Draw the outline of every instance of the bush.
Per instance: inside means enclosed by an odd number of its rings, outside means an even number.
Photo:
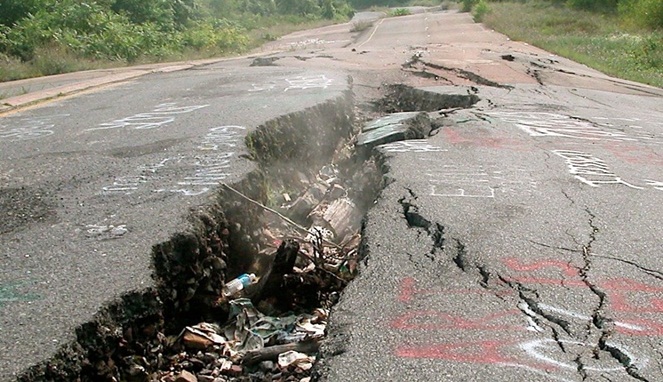
[[[43,74],[71,71],[73,61],[79,59],[84,63],[97,65],[98,60],[108,60],[118,62],[134,62],[145,58],[149,60],[176,57],[183,53],[208,56],[233,51],[244,51],[251,42],[247,30],[261,29],[276,24],[299,24],[321,19],[348,20],[355,12],[346,0],[95,0],[91,1],[75,0],[0,0],[0,57],[7,57],[13,68],[17,59]],[[2,69],[2,78],[14,77],[14,72]]]
[[[473,18],[475,22],[482,22],[484,17],[490,10],[488,5],[485,0],[480,0],[476,5],[474,8],[473,14]]]
[[[395,8],[397,9],[393,9],[389,10],[388,15],[390,17],[394,17],[410,15],[412,13],[406,8]]]
[[[471,12],[471,11],[474,6],[478,1],[479,0],[462,0],[462,3],[460,11],[463,12]]]
[[[39,0],[2,0],[0,3],[0,24],[10,27],[20,20],[35,12],[39,9]]]
[[[623,20],[635,27],[641,27],[651,29],[663,29],[663,1],[659,0],[621,0],[619,4],[619,13]]]
[[[659,36],[652,35],[645,38],[641,39],[633,50],[633,55],[640,67],[647,69],[655,69],[663,67],[663,35],[657,35]]]
[[[276,4],[279,11],[284,14],[289,14],[305,16],[312,15],[316,15],[321,13],[321,9],[317,1],[313,0],[277,0]]]
[[[44,18],[40,17],[38,12],[36,16],[31,15],[18,21],[13,27],[4,31],[3,36],[0,40],[0,50],[8,55],[17,57],[24,61],[28,61],[32,59],[36,48],[47,43],[52,40],[54,35],[60,28],[53,28],[49,25],[49,21]]]

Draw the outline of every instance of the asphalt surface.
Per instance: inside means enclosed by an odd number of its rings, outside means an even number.
[[[662,276],[660,259],[663,207],[661,140],[661,98],[581,90],[570,100],[565,88],[520,86],[508,92],[488,92],[473,110],[457,113],[439,133],[426,141],[382,146],[390,167],[389,177],[394,179],[369,215],[366,233],[369,253],[363,273],[348,289],[334,316],[340,339],[348,344],[345,352],[332,360],[330,381],[386,380],[437,381],[516,380],[520,381],[661,380]],[[435,92],[458,92],[459,88],[430,88]],[[599,103],[619,102],[619,108],[605,108]]]
[[[662,90],[617,80],[471,24],[461,15],[428,14],[412,16],[408,20],[386,19],[361,44],[366,56],[381,53],[390,42],[411,47],[412,56],[401,69],[419,78],[422,70],[439,77],[435,80],[408,77],[405,81],[433,93],[459,95],[477,94],[482,100],[472,108],[448,114],[437,134],[426,140],[382,145],[391,181],[368,215],[366,229],[367,259],[361,276],[352,283],[332,315],[334,342],[329,351],[338,354],[329,361],[329,381],[597,381],[662,380],[663,268],[660,253],[663,248],[663,151],[663,94]]]
[[[104,302],[117,294],[149,283],[149,247],[180,227],[187,207],[204,203],[214,185],[191,184],[201,172],[201,150],[222,142],[207,163],[224,169],[223,180],[240,178],[252,165],[240,157],[242,134],[268,119],[327,99],[345,88],[348,73],[360,107],[380,96],[385,83],[403,83],[440,94],[477,95],[482,100],[472,108],[449,113],[437,134],[425,140],[381,146],[392,183],[383,192],[366,219],[366,264],[332,313],[331,343],[339,349],[327,362],[329,381],[503,381],[660,380],[663,366],[663,287],[661,269],[663,203],[663,90],[608,76],[481,27],[464,14],[432,12],[374,21],[372,28],[351,34],[352,23],[292,34],[269,44],[258,53],[277,66],[248,68],[249,59],[207,65],[180,72],[155,74],[9,114],[0,119],[0,175],[3,209],[9,209],[13,216],[3,222],[0,252],[5,270],[0,279],[3,348],[0,367],[6,375],[49,354]],[[286,90],[298,76],[314,79],[319,86]],[[214,127],[245,126],[223,130],[223,139],[209,133]]]
[[[49,356],[72,336],[74,327],[88,320],[102,305],[123,293],[152,285],[150,263],[151,247],[188,227],[186,217],[190,208],[209,203],[218,184],[225,182],[232,184],[254,168],[254,164],[241,155],[247,153],[244,143],[245,135],[268,120],[338,97],[348,88],[346,77],[336,73],[272,67],[250,67],[251,59],[206,65],[167,74],[151,74],[7,115],[0,119],[0,205],[3,215],[0,225],[0,255],[3,271],[0,277],[0,345],[4,350],[0,356],[0,369],[4,379]]]

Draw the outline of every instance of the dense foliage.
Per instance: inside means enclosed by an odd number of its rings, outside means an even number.
[[[190,51],[209,51],[209,55],[241,50],[247,47],[249,30],[260,27],[260,21],[266,18],[288,15],[304,20],[323,19],[346,19],[354,12],[346,0],[0,0],[0,60],[4,54],[5,60],[17,58],[25,62],[38,59],[40,54],[58,52],[89,59],[113,60],[131,62],[143,57],[158,58]]]
[[[542,1],[561,6],[567,6],[573,9],[618,15],[622,23],[635,28],[656,29],[663,29],[663,0],[515,0],[521,3],[526,3]],[[461,10],[468,12],[475,8],[478,4],[483,4],[482,11],[483,13],[487,12],[486,4],[486,0],[458,0],[462,3]],[[504,0],[489,0],[495,2],[501,2]]]

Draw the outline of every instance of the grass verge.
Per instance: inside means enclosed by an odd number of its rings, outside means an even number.
[[[388,13],[387,14],[388,17],[394,17],[411,15],[412,14],[410,10],[406,8],[393,8],[395,9],[390,9]]]
[[[570,9],[564,6],[540,2],[517,3],[507,2],[494,2],[489,5],[490,11],[483,15],[483,24],[515,40],[526,42],[551,52],[571,59],[615,77],[639,82],[663,88],[663,31],[653,31],[629,28],[622,25],[616,15],[594,13]]]
[[[316,28],[332,24],[336,21],[325,19],[309,19],[302,17],[275,15],[271,17],[257,18],[244,28],[245,42],[241,45],[220,49],[216,47],[204,47],[200,49],[191,49],[158,56],[141,56],[130,62],[121,59],[111,60],[85,58],[61,45],[49,45],[38,48],[30,61],[24,61],[0,53],[0,82],[87,70],[122,67],[132,65],[212,58],[232,56],[243,53],[282,36],[296,31]],[[338,20],[335,22],[342,22],[346,20]],[[4,97],[0,93],[0,99]]]

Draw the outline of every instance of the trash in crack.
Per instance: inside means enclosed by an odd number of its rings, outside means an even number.
[[[298,197],[284,198],[280,210],[307,224],[307,228],[273,209],[263,205],[229,186],[227,188],[242,198],[262,207],[264,211],[259,258],[239,275],[226,282],[215,303],[228,314],[218,321],[210,320],[187,326],[176,336],[160,336],[160,343],[154,347],[161,360],[161,366],[150,376],[141,371],[134,380],[171,382],[256,380],[283,381],[309,381],[312,377],[320,346],[324,340],[330,307],[338,300],[340,291],[357,275],[361,213],[348,195],[347,187],[340,181],[337,168],[325,165]]]
[[[222,296],[226,298],[233,297],[249,286],[257,283],[260,279],[254,274],[247,274],[245,273],[234,279],[230,281],[225,284],[222,290]]]
[[[309,377],[322,339],[325,335],[329,309],[318,307],[308,313],[267,315],[257,308],[249,298],[242,297],[228,301],[230,313],[228,319],[224,324],[205,322],[186,327],[175,339],[162,338],[164,367],[149,380],[167,382],[181,380],[183,373],[188,373],[186,381],[229,381],[243,374],[251,380],[304,380]],[[333,279],[343,280],[343,276],[351,273],[348,269],[330,262],[316,263],[316,259],[321,260],[322,253],[310,259],[308,254],[300,250],[297,264],[284,280],[284,284],[320,283],[327,273]],[[268,293],[259,303],[263,311],[275,311]],[[325,270],[323,274],[314,272],[318,266]],[[254,296],[260,296],[259,292],[253,290]],[[249,275],[242,275],[241,278],[249,279]]]
[[[259,167],[231,185],[222,184],[211,203],[191,208],[185,229],[154,245],[151,252],[155,286],[129,292],[104,306],[93,318],[76,329],[75,339],[47,361],[30,367],[17,379],[22,382],[45,380],[114,381],[229,381],[270,380],[274,381],[318,379],[324,371],[319,348],[335,339],[317,338],[315,333],[324,333],[326,320],[311,318],[324,315],[338,300],[341,291],[358,273],[361,220],[385,184],[383,156],[377,155],[365,160],[357,156],[354,108],[349,91],[332,101],[269,121],[247,136],[246,143]],[[293,329],[277,343],[245,353],[243,359],[232,361],[222,352],[229,339],[224,330],[233,322],[230,301],[249,299],[253,307],[269,319],[303,318],[298,325],[310,334]],[[225,298],[222,291],[225,284],[243,274],[255,274],[257,283],[245,286],[237,295]],[[305,203],[307,207],[295,212],[295,203]],[[307,370],[307,359],[297,353],[306,354],[314,368]]]

